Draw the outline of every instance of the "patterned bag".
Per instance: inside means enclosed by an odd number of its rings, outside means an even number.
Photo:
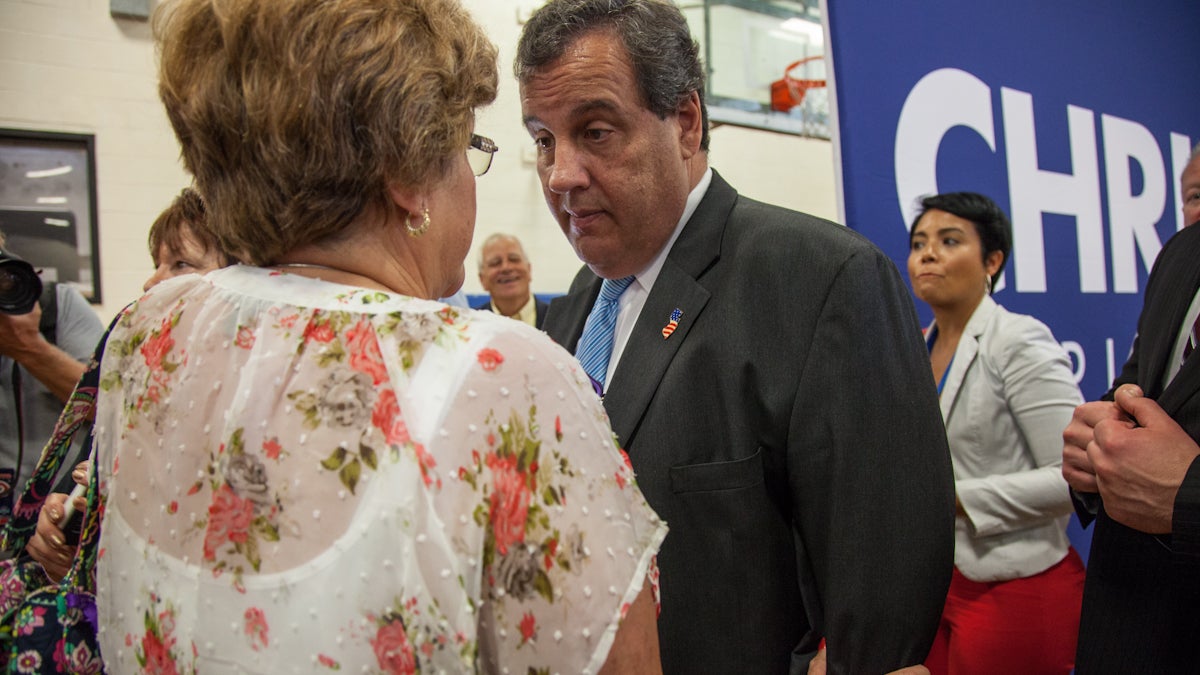
[[[103,673],[96,637],[97,623],[94,594],[100,515],[97,508],[98,482],[94,470],[87,491],[88,509],[81,515],[83,522],[78,551],[68,574],[58,583],[51,582],[40,565],[25,552],[25,546],[34,534],[40,509],[53,488],[55,476],[70,451],[72,437],[94,419],[100,367],[99,361],[108,333],[100,342],[91,363],[72,394],[41,457],[37,468],[14,506],[12,517],[4,528],[1,546],[15,557],[0,563],[0,668],[13,673]],[[84,443],[90,458],[92,439],[90,430]]]

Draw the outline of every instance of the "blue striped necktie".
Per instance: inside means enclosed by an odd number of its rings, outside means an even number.
[[[576,356],[589,376],[604,387],[609,363],[614,341],[614,332],[619,311],[618,302],[621,295],[635,278],[632,276],[613,280],[605,279],[602,283],[599,295],[587,320],[576,350]]]

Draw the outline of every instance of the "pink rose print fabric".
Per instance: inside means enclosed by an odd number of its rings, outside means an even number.
[[[537,330],[489,313],[460,310],[432,302],[254,268],[234,267],[161,283],[124,312],[107,344],[96,428],[103,510],[97,605],[104,630],[101,646],[107,672],[191,673],[233,668],[237,672],[469,672],[505,669],[509,672],[596,672],[603,664],[627,606],[658,575],[653,558],[667,530],[639,493],[634,474],[618,449],[601,405],[576,361]]]

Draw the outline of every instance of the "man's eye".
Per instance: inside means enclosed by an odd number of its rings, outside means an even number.
[[[601,140],[611,133],[611,130],[600,128],[589,128],[584,131],[584,136],[590,140]]]
[[[547,136],[542,136],[534,139],[535,147],[542,151],[546,151],[552,149],[553,145],[553,140]]]

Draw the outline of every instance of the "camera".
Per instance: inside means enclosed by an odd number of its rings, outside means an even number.
[[[31,311],[37,303],[43,288],[41,280],[31,264],[11,253],[0,249],[0,312],[13,315],[25,314]]]

